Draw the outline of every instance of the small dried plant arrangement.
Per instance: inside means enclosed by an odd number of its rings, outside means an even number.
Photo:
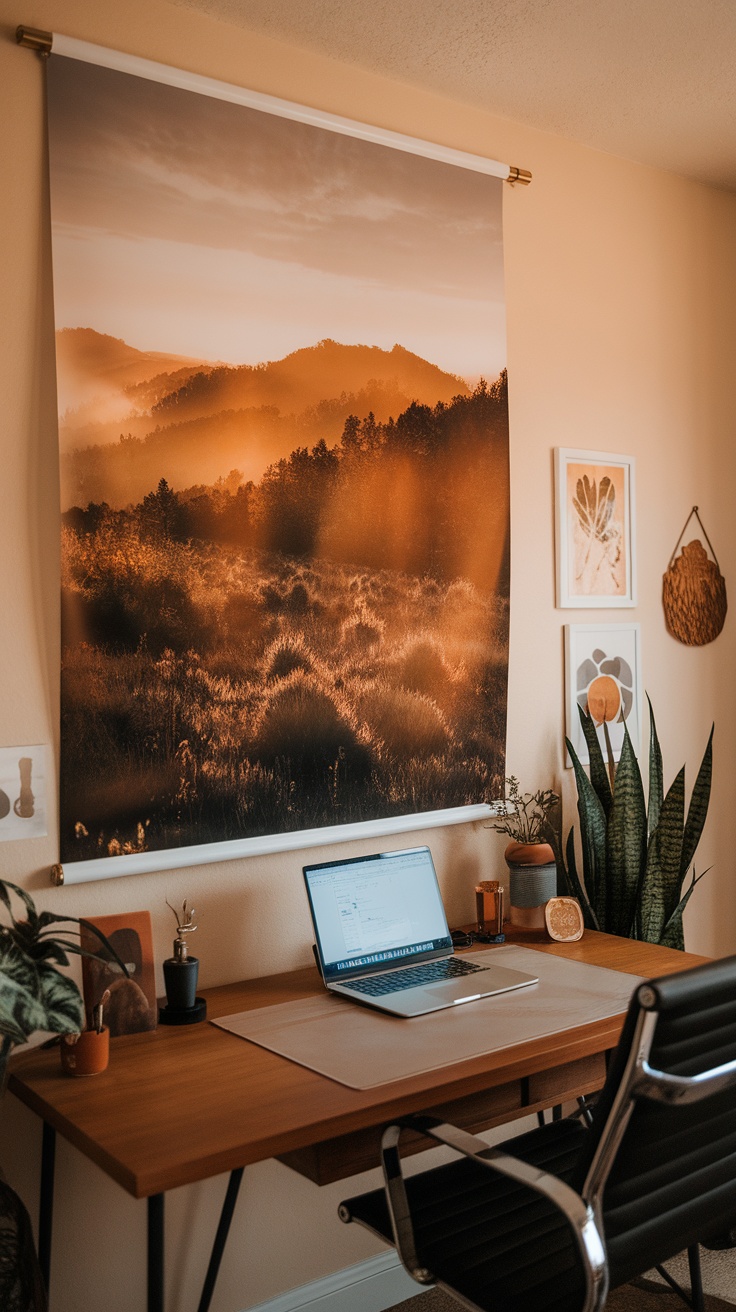
[[[549,841],[550,832],[553,828],[552,818],[560,804],[559,796],[552,790],[539,790],[534,793],[521,793],[518,778],[509,775],[506,779],[506,794],[504,803],[498,805],[505,808],[488,827],[500,833],[505,834],[515,841],[522,844],[537,844]]]

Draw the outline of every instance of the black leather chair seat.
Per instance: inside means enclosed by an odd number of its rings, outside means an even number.
[[[565,1312],[581,1304],[585,1281],[567,1222],[545,1198],[465,1157],[407,1181],[407,1192],[419,1258],[439,1282],[466,1296],[479,1307],[501,1312]],[[578,1122],[561,1121],[505,1142],[504,1147],[512,1154],[568,1182],[573,1178],[586,1131]],[[389,1242],[394,1241],[383,1188],[344,1202],[352,1217]],[[530,1228],[537,1238],[530,1258]]]

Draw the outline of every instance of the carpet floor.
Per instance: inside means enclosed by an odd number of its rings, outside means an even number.
[[[647,1276],[611,1292],[606,1303],[606,1312],[684,1312],[685,1304],[668,1287],[655,1272],[649,1272]],[[736,1304],[736,1250],[713,1252],[701,1250],[701,1256],[706,1312],[732,1312]],[[458,1312],[460,1304],[442,1291],[433,1288],[392,1307],[388,1312]],[[667,1269],[685,1290],[689,1290],[687,1254],[682,1254],[666,1265]]]

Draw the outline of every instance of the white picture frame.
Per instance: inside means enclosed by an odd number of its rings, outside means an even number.
[[[565,651],[565,674],[566,734],[582,764],[589,764],[589,754],[577,707],[588,708],[588,691],[596,684],[598,707],[613,702],[613,715],[608,724],[614,760],[619,760],[624,734],[621,716],[623,712],[635,752],[640,755],[642,730],[641,626],[637,623],[611,623],[607,624],[571,624],[564,627]],[[605,761],[607,755],[603,722],[602,717],[597,732]],[[573,768],[570,753],[566,752],[566,767]],[[619,710],[616,714],[616,697]]]
[[[634,457],[576,448],[556,448],[554,461],[555,481],[556,602],[558,608],[621,608],[636,606],[635,461]]]

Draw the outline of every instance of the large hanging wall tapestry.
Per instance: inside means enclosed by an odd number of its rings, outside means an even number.
[[[476,818],[504,791],[509,605],[509,473],[501,209],[503,166],[108,53],[114,67],[54,53],[47,62],[62,499],[63,583],[61,778],[61,856],[67,878],[88,878]]]

